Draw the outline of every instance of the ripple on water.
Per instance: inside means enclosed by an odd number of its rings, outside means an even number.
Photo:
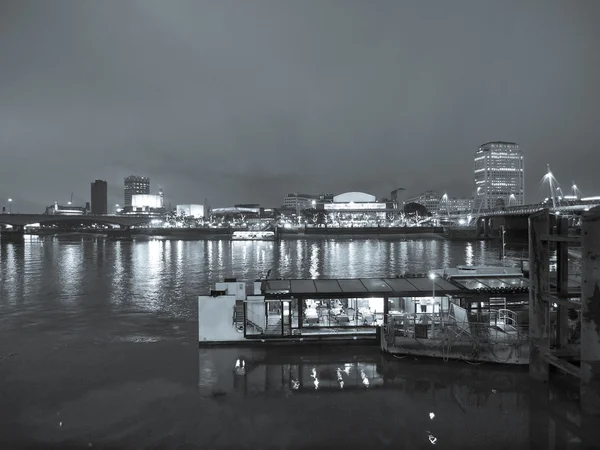
[[[184,241],[152,240],[135,241],[129,245],[94,237],[83,236],[75,242],[70,240],[32,238],[21,244],[3,243],[0,247],[0,306],[5,314],[3,327],[16,328],[23,324],[25,311],[28,320],[50,327],[76,327],[79,333],[105,326],[109,322],[134,314],[142,315],[151,322],[160,317],[170,320],[195,321],[197,312],[196,296],[208,291],[212,285],[226,277],[252,280],[271,271],[271,277],[309,278],[314,277],[327,278],[391,276],[405,271],[425,272],[433,267],[453,266],[467,262],[474,264],[498,264],[499,246],[491,242],[452,242],[438,239],[380,240],[293,240],[277,242]],[[173,331],[168,326],[152,330],[152,336],[169,336]],[[509,256],[522,257],[521,247],[509,251]]]

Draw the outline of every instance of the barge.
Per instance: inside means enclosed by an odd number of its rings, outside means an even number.
[[[249,240],[254,241],[259,240],[263,241],[264,240],[271,241],[275,240],[275,231],[234,231],[231,238],[233,240]]]
[[[390,278],[332,279],[263,279],[250,283],[229,279],[217,284],[210,294],[198,297],[199,345],[256,345],[326,343],[370,343],[380,346],[382,351],[397,356],[423,356],[460,359],[476,362],[498,362],[512,364],[527,364],[529,351],[527,306],[529,282],[519,270],[506,268],[468,268],[464,266],[453,269],[434,270],[428,273],[398,275]]]

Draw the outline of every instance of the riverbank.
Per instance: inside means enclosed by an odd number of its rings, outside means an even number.
[[[287,230],[280,228],[277,232],[277,238],[281,240],[294,240],[303,239],[307,240],[332,239],[379,239],[383,240],[406,239],[446,239],[442,229],[419,227],[397,227],[395,228],[373,228],[369,229],[357,228],[313,228],[298,230]],[[43,230],[27,233],[29,235],[36,235],[41,237],[52,236],[79,236],[112,237],[127,237],[139,239],[152,239],[199,240],[210,240],[219,239],[230,240],[234,230],[226,228],[177,228],[173,229],[163,228],[150,229],[141,228],[128,231],[118,229],[101,232],[97,230],[81,231],[67,231]]]

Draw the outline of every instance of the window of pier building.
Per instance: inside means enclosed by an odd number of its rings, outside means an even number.
[[[323,327],[327,328],[350,327],[370,327],[384,324],[384,298],[343,298],[341,299],[305,299],[301,300],[302,313],[302,328],[314,328]]]

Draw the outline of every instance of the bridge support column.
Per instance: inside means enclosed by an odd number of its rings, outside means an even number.
[[[24,237],[24,226],[14,226],[10,229],[4,228],[0,233],[0,241],[22,241]]]
[[[582,308],[581,327],[581,386],[580,393],[581,405],[584,412],[595,415],[600,415],[600,207],[596,207],[583,214],[582,221],[582,276],[581,299]]]

